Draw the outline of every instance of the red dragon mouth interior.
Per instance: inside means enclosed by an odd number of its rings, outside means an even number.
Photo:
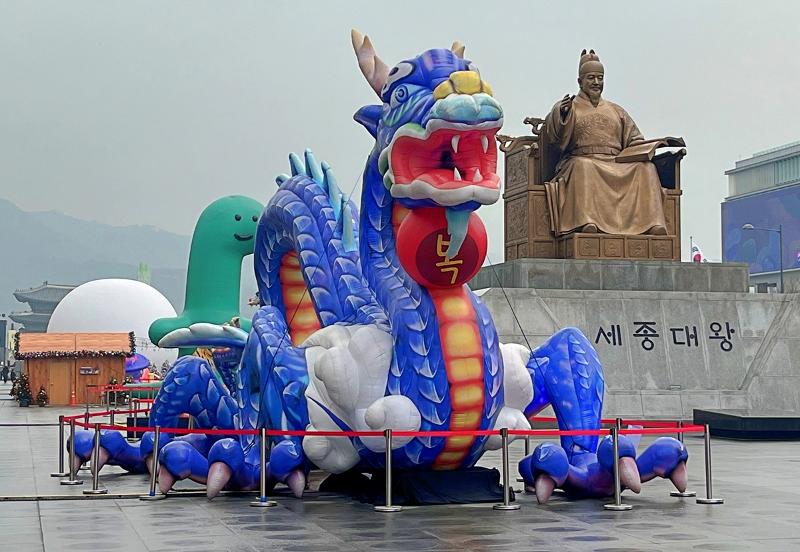
[[[442,128],[433,132],[426,140],[411,136],[399,136],[391,147],[390,162],[395,184],[401,186],[410,184],[417,180],[423,181],[438,190],[454,190],[466,187],[471,185],[492,190],[499,190],[500,180],[496,173],[497,161],[497,149],[495,145],[495,135],[499,128],[469,129]]]

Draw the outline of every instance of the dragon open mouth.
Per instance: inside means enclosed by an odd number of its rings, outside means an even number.
[[[500,194],[500,177],[496,174],[497,158],[495,135],[501,125],[502,121],[490,121],[477,124],[457,123],[434,119],[424,128],[414,124],[401,128],[395,135],[390,146],[381,154],[381,164],[384,171],[384,180],[389,180],[392,196],[396,198],[429,199],[441,206],[449,207],[473,201],[485,205],[497,202]]]

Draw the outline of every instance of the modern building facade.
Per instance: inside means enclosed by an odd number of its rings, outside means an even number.
[[[781,265],[783,269],[784,288],[786,292],[800,292],[800,141],[756,153],[750,158],[735,162],[734,168],[724,172],[728,176],[729,194],[722,204],[722,236],[723,262],[747,262],[750,266],[751,284],[763,291],[780,291]]]
[[[75,286],[70,285],[52,284],[45,281],[42,285],[28,289],[15,291],[13,295],[18,301],[29,304],[30,310],[21,312],[13,312],[9,314],[9,318],[16,323],[23,326],[23,331],[32,332],[46,332],[51,315],[58,304]]]

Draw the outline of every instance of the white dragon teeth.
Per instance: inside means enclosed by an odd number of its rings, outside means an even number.
[[[476,169],[476,170],[472,179],[472,182],[480,182],[484,179],[483,178],[479,169]]]
[[[457,168],[455,167],[454,167],[453,171],[454,180],[457,181],[462,181],[462,177]]]
[[[481,135],[480,140],[481,138],[481,142],[482,148],[484,153],[487,153],[488,149],[489,141],[487,136],[485,135]]]
[[[454,153],[458,153],[458,144],[459,146],[460,135],[457,134],[452,137],[451,142],[452,150],[453,148]]]

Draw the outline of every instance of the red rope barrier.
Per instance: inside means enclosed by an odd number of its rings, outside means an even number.
[[[682,433],[703,433],[705,428],[699,425],[673,426],[678,422],[660,421],[634,420],[642,424],[652,424],[648,427],[619,429],[619,435],[658,435]],[[297,437],[314,436],[337,437],[383,437],[384,432],[379,430],[367,431],[282,430],[278,429],[266,429],[266,435],[273,437]],[[508,429],[508,435],[525,436],[604,436],[609,434],[609,429],[577,430],[562,430],[554,429]],[[435,437],[442,438],[458,436],[469,436],[474,437],[500,435],[500,430],[422,431],[411,431],[395,430],[392,434],[397,437]],[[160,432],[179,435],[194,434],[228,436],[259,435],[259,429],[228,429],[166,428],[161,427]],[[137,433],[152,432],[157,428],[150,426],[125,426],[101,424],[100,429],[116,431],[132,431]],[[86,413],[63,417],[66,423],[74,422],[76,426],[92,430],[94,424],[85,422]],[[123,410],[114,412],[118,414],[131,414],[148,413],[150,409]],[[88,417],[109,416],[113,411],[90,412]],[[555,421],[555,418],[541,417],[534,417],[532,421]],[[623,420],[629,424],[633,420]],[[613,424],[617,420],[611,420]]]
[[[620,429],[619,432],[620,435],[636,435],[659,434],[691,433],[704,432],[704,427],[695,425],[696,426],[685,426],[682,428],[642,428]]]

